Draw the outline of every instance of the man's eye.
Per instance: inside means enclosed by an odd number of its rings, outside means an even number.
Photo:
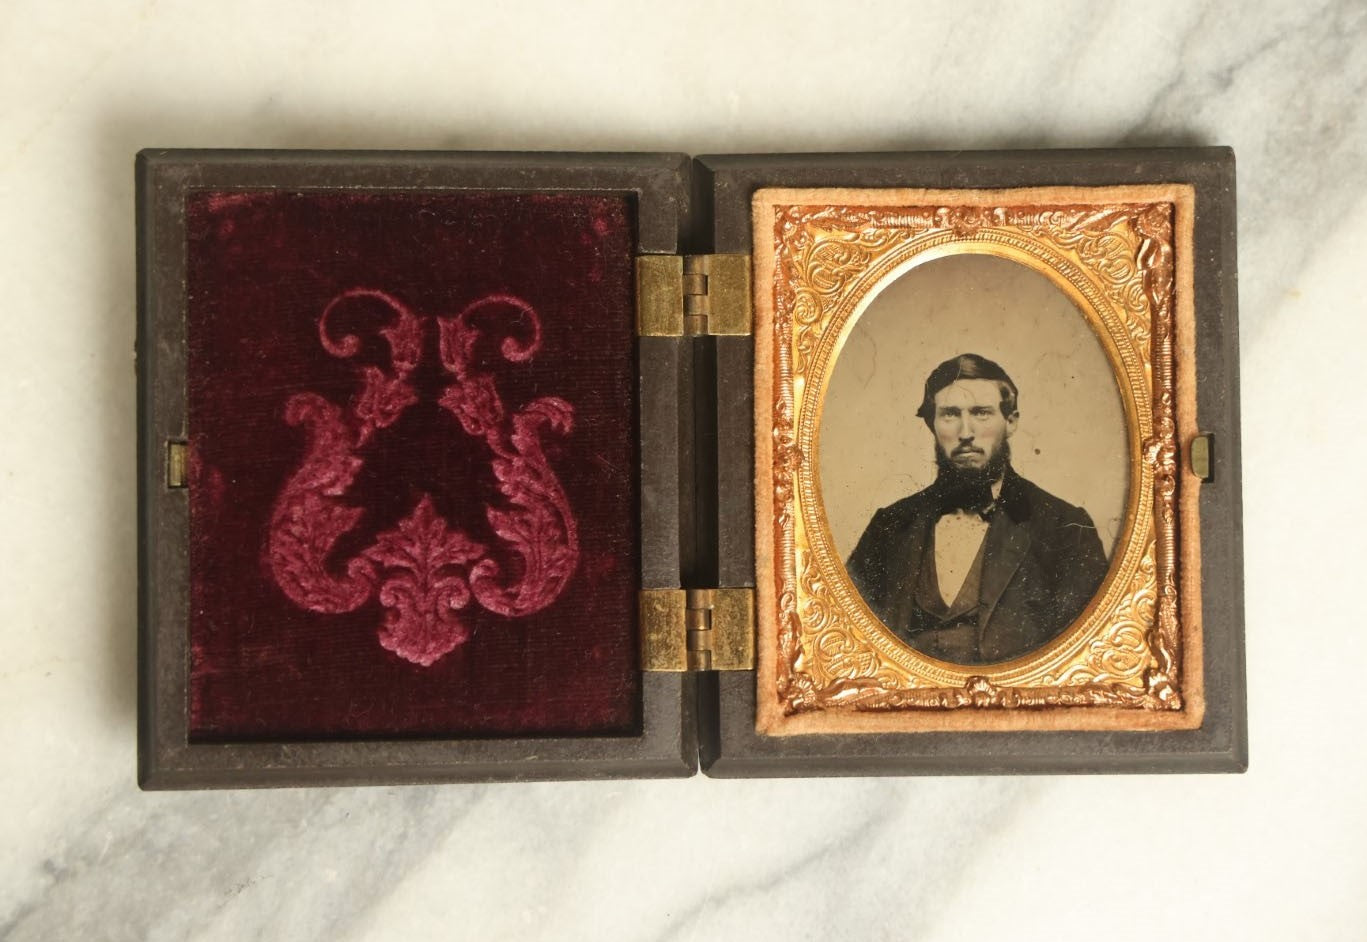
[[[972,414],[976,417],[986,417],[992,415],[992,410],[987,408],[979,408],[973,410]]]

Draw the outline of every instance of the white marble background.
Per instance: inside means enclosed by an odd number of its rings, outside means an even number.
[[[1021,939],[1361,939],[1367,931],[1367,771],[1361,718],[1367,649],[1358,535],[1364,526],[1363,359],[1367,336],[1361,231],[1367,200],[1367,9],[1361,1],[1089,3],[549,3],[54,3],[20,0],[0,16],[0,845],[0,939],[118,939],[956,939],[1015,931]],[[1143,144],[1230,143],[1239,156],[1251,770],[1246,776],[642,782],[142,795],[134,786],[135,586],[132,154],[143,146],[257,146],[775,151]]]

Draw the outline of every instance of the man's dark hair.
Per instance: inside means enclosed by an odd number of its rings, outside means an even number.
[[[997,381],[1001,395],[1000,408],[1003,416],[1009,417],[1018,411],[1018,392],[1014,383],[1000,365],[989,359],[973,353],[964,353],[943,362],[932,371],[925,383],[923,399],[917,413],[929,427],[933,427],[935,412],[935,395],[956,381],[962,379],[983,379]]]

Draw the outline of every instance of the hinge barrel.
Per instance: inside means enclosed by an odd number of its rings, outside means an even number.
[[[661,255],[638,256],[636,260],[637,324],[639,336],[749,335],[752,331],[751,258],[744,254],[710,254],[681,256]]]
[[[753,670],[755,665],[755,644],[754,591],[749,588],[663,589],[643,590],[640,594],[642,670],[651,671]]]

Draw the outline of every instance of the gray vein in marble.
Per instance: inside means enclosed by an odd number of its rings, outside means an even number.
[[[1146,111],[1133,124],[1128,141],[1150,144],[1194,130],[1213,143],[1234,144],[1238,163],[1241,325],[1246,342],[1256,338],[1325,233],[1337,227],[1353,202],[1334,197],[1367,188],[1367,113],[1362,94],[1367,85],[1367,7],[1350,0],[1337,0],[1317,7],[1290,7],[1294,19],[1233,2],[1212,4],[1182,33],[1179,61],[1185,64],[1168,84],[1156,91]],[[1272,33],[1228,30],[1230,21],[1259,14],[1281,21],[1268,23]],[[1221,127],[1261,129],[1263,133],[1245,138],[1220,132]]]
[[[656,937],[657,942],[670,942],[693,930],[700,917],[714,912],[719,908],[741,902],[748,897],[762,896],[785,884],[802,878],[803,872],[851,853],[851,848],[864,846],[892,816],[891,796],[886,790],[877,805],[847,829],[826,842],[817,845],[790,862],[787,866],[760,876],[740,886],[728,888],[716,899],[710,892],[672,918]]]
[[[509,921],[528,911],[558,912],[574,902],[574,881],[599,844],[616,839],[643,841],[644,836],[622,825],[620,799],[633,782],[543,782],[495,786],[480,815],[468,815],[445,830],[435,864],[456,878],[452,881],[483,902],[488,880],[496,886]],[[344,934],[319,936],[331,940],[384,938],[393,931],[382,919],[396,910],[384,905],[389,891],[367,899],[366,914],[344,929]],[[644,793],[635,795],[650,807],[663,797],[656,787],[677,788],[682,782],[638,783]],[[535,935],[529,922],[518,932],[506,928],[493,938],[529,939]],[[566,937],[565,927],[555,922],[543,937],[558,939]],[[483,853],[472,858],[466,851],[478,847]],[[472,919],[488,917],[483,913],[470,913]],[[473,934],[473,924],[465,929]]]
[[[810,938],[816,927],[827,927],[820,938],[922,938],[934,933],[958,888],[966,885],[975,867],[994,859],[988,851],[1039,790],[1035,783],[1000,779],[943,779],[877,782],[875,804],[850,815],[851,826],[803,852],[786,866],[759,874],[739,886],[712,887],[650,937],[660,942],[741,937],[753,924],[757,904],[764,900],[766,931],[795,938]],[[929,821],[919,813],[929,806],[941,811]],[[717,841],[717,854],[732,853],[725,841]]]
[[[0,938],[17,942],[79,937],[118,940],[178,939],[208,935],[237,938],[280,938],[279,927],[293,925],[297,937],[335,938],[349,922],[419,864],[485,793],[485,788],[445,789],[423,787],[400,789],[318,790],[161,796],[131,795],[90,815],[71,833],[80,835],[41,864],[47,879],[41,894],[23,901],[0,929]]]

